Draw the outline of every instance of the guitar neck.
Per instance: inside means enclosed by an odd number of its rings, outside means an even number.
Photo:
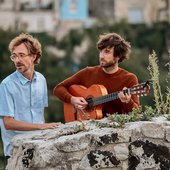
[[[93,98],[89,101],[89,105],[90,107],[94,107],[108,102],[115,100],[119,98],[118,95],[119,92],[114,92],[116,93],[111,93],[107,95],[101,96],[97,98]],[[131,94],[131,92],[129,88],[125,90],[123,90],[124,93]]]

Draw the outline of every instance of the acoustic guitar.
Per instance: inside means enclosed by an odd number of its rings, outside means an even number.
[[[96,85],[93,85],[88,88],[85,87],[80,85],[74,85],[70,86],[69,91],[72,95],[77,97],[81,97],[85,98],[88,103],[88,106],[84,109],[76,109],[72,104],[68,103],[64,103],[64,112],[65,122],[71,122],[76,120],[79,121],[93,119],[101,119],[103,116],[102,112],[102,108],[104,103],[118,99],[118,93],[121,91],[108,94],[106,88],[102,85],[94,84]],[[149,81],[142,83],[132,87],[133,88],[128,88],[125,90],[123,90],[124,93],[141,96],[143,95],[147,95],[147,94],[149,91],[150,90]]]

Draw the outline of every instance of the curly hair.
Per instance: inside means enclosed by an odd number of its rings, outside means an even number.
[[[39,64],[42,52],[41,47],[41,45],[39,41],[31,35],[27,33],[21,33],[20,35],[11,40],[10,44],[9,45],[9,49],[12,54],[13,48],[14,50],[14,47],[18,46],[23,43],[26,47],[28,50],[30,54],[36,55],[36,61],[35,59],[34,64]]]
[[[113,56],[115,56],[119,57],[119,62],[122,62],[123,60],[128,58],[131,51],[131,47],[129,42],[125,41],[121,36],[116,33],[107,33],[109,34],[104,34],[99,36],[99,39],[97,43],[97,49],[100,51],[104,49],[105,48],[110,48],[114,47],[114,52]]]

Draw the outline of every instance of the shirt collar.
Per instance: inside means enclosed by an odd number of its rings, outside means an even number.
[[[24,85],[28,82],[35,80],[36,80],[37,76],[36,72],[34,70],[34,75],[33,80],[30,80],[28,79],[24,76],[23,76],[22,72],[21,74],[18,70],[16,70],[16,74],[20,82]]]

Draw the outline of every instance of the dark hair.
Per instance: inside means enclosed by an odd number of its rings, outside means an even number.
[[[123,60],[128,58],[131,51],[131,47],[129,42],[125,41],[121,36],[115,33],[110,33],[106,34],[100,35],[99,40],[97,43],[97,48],[99,51],[104,49],[105,48],[110,48],[114,47],[114,54],[112,55],[119,57],[119,62],[122,62]]]

